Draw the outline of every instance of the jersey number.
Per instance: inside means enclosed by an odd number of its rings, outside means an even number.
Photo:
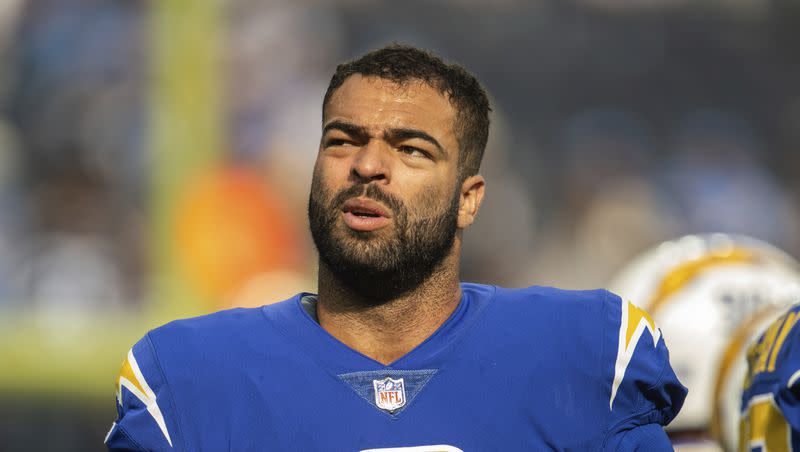
[[[742,415],[740,423],[739,452],[791,452],[791,428],[774,402],[772,394],[754,396],[749,402],[747,409]]]

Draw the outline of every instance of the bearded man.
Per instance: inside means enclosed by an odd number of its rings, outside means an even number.
[[[322,136],[313,176],[308,209],[311,232],[319,253],[318,294],[302,293],[286,301],[254,309],[237,309],[168,324],[150,332],[129,351],[118,381],[118,418],[105,442],[110,450],[409,451],[614,450],[672,450],[662,428],[679,410],[686,393],[672,371],[662,336],[646,312],[606,291],[569,291],[540,287],[513,289],[459,282],[459,265],[463,232],[474,221],[483,199],[486,181],[478,173],[489,130],[489,100],[479,82],[464,69],[414,47],[390,45],[338,66],[323,101]]]

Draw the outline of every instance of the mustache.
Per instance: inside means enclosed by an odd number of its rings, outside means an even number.
[[[388,207],[396,214],[401,213],[405,211],[403,203],[396,197],[383,191],[373,184],[358,184],[341,191],[335,196],[331,203],[334,208],[339,209],[348,200],[355,197],[364,196],[373,200],[380,202]]]

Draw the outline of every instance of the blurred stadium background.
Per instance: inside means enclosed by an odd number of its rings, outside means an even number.
[[[0,450],[102,450],[103,438],[114,417],[114,377],[129,346],[149,329],[168,320],[235,306],[257,306],[315,287],[315,258],[305,221],[305,202],[319,135],[321,99],[336,63],[394,40],[421,46],[467,66],[487,85],[494,102],[493,132],[483,168],[488,180],[488,202],[467,237],[463,279],[514,286],[542,284],[576,288],[600,287],[633,256],[654,244],[683,234],[716,231],[749,234],[800,257],[800,48],[800,3],[794,0],[452,0],[430,3],[414,0],[404,2],[279,0],[0,0],[0,427]]]

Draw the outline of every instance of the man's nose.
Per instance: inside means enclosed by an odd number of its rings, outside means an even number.
[[[373,139],[366,143],[356,154],[351,170],[351,174],[361,182],[370,182],[375,180],[384,181],[388,181],[389,177],[389,163],[388,161],[390,148],[386,143]]]

